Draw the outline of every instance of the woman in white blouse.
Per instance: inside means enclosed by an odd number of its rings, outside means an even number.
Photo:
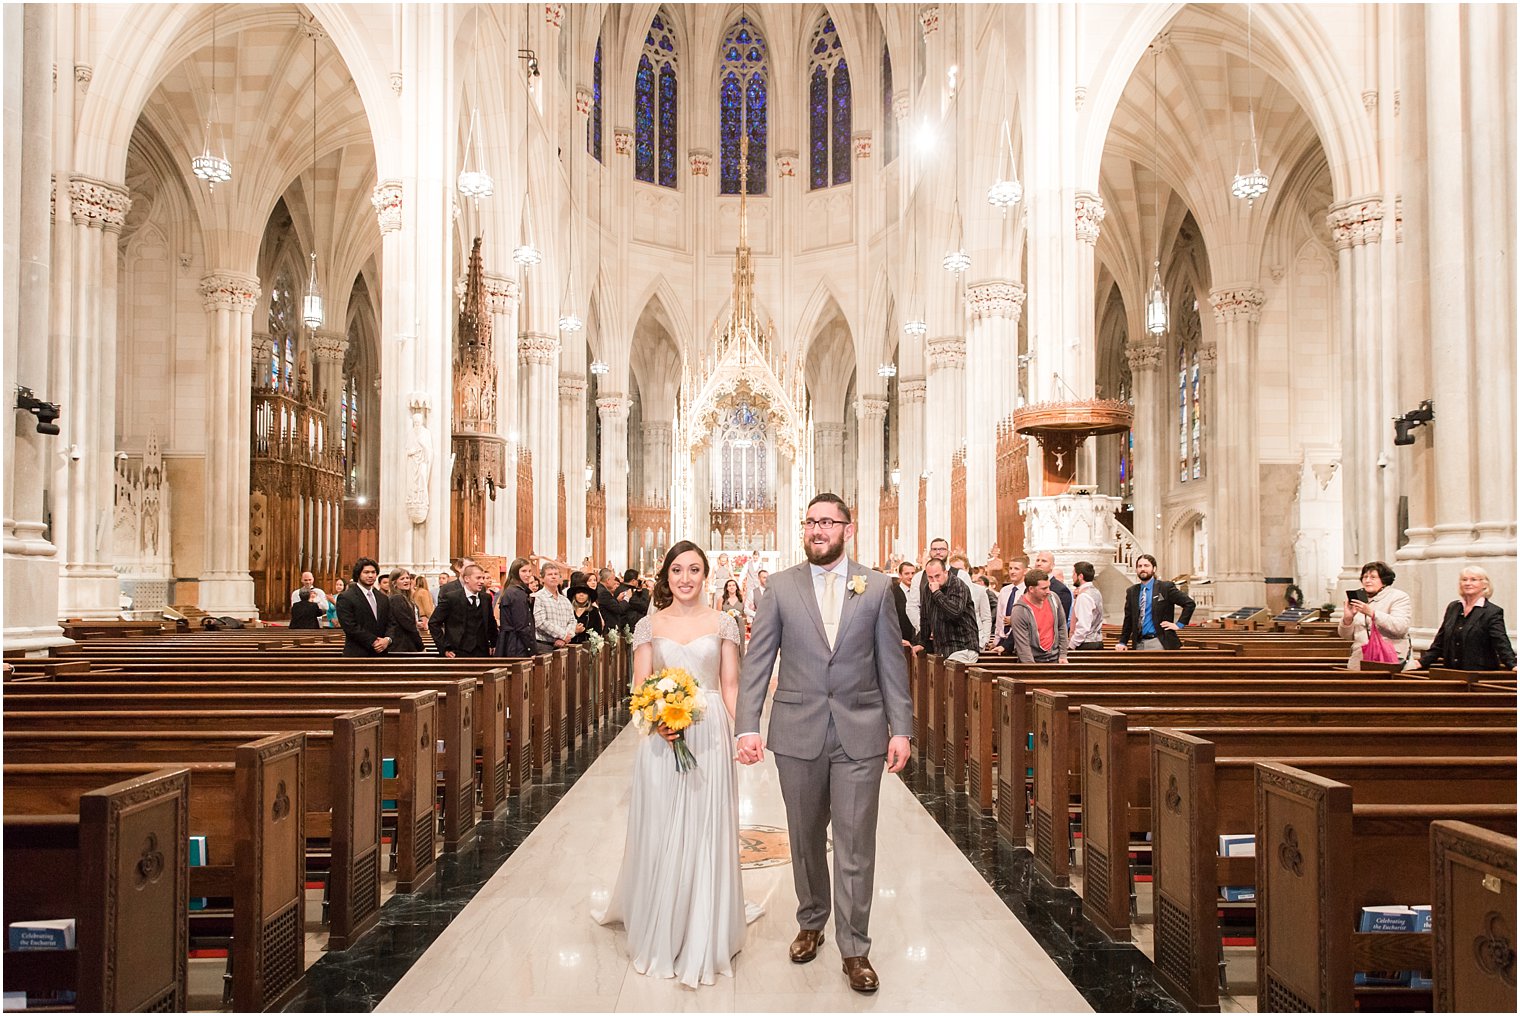
[[[1340,637],[1353,639],[1353,648],[1348,661],[1348,669],[1360,670],[1363,649],[1368,640],[1370,623],[1375,623],[1379,632],[1389,641],[1401,661],[1407,660],[1410,653],[1409,629],[1412,616],[1412,602],[1408,594],[1392,588],[1395,572],[1384,562],[1374,561],[1364,565],[1361,571],[1361,581],[1367,600],[1348,600],[1337,630]]]

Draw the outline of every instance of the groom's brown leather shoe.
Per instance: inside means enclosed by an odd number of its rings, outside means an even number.
[[[789,948],[789,954],[792,961],[796,963],[806,963],[811,961],[816,957],[818,949],[824,939],[824,933],[822,929],[816,930],[800,929]]]
[[[867,994],[874,993],[879,987],[879,980],[867,956],[858,956],[843,958],[843,970],[847,977],[851,988],[857,992]]]

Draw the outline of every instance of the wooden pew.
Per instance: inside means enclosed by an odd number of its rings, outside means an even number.
[[[73,990],[79,1012],[185,1011],[187,1007],[189,772],[170,768],[80,793],[76,809],[67,814],[22,814],[19,803],[5,802],[3,923],[73,917],[76,922],[76,949],[66,952],[5,952],[4,989],[37,995]]]
[[[396,758],[396,779],[379,781],[382,796],[397,801],[396,871],[398,892],[411,892],[423,888],[436,872],[436,841],[434,805],[436,754],[434,736],[441,722],[439,696],[434,690],[401,695],[394,706],[383,710],[379,756]],[[27,730],[66,733],[95,729],[229,733],[268,729],[284,731],[330,731],[346,710],[288,708],[261,710],[126,710],[95,712],[73,710],[9,712],[4,717],[7,739],[14,732]],[[360,857],[355,857],[355,890],[363,886]],[[359,769],[364,767],[363,744],[358,745]],[[427,731],[427,746],[421,745],[421,731]]]
[[[1432,935],[1357,933],[1358,912],[1362,906],[1431,901],[1431,825],[1439,819],[1466,822],[1514,837],[1517,813],[1513,802],[1502,805],[1354,805],[1350,786],[1277,763],[1256,763],[1257,931],[1258,1007],[1263,1011],[1351,1011],[1355,1002],[1354,971],[1377,969],[1432,969],[1434,944]]]
[[[378,921],[380,895],[382,710],[375,708],[336,716],[329,730],[306,731],[306,748],[308,867],[317,842],[325,844],[329,877],[329,950],[344,950]],[[269,736],[269,731],[210,733],[175,731],[80,730],[68,733],[8,730],[4,740],[4,761],[8,764],[48,763],[63,758],[85,763],[143,763],[234,762],[238,746]]]
[[[1255,756],[1215,758],[1217,744],[1182,731],[1150,730],[1150,786],[1163,789],[1159,806],[1151,809],[1153,891],[1155,899],[1156,970],[1164,988],[1191,1010],[1214,1011],[1219,1003],[1215,969],[1219,946],[1217,907],[1220,885],[1254,885],[1256,859],[1218,857],[1219,835],[1254,830],[1255,762],[1267,760],[1300,768],[1351,786],[1359,801],[1369,804],[1466,804],[1513,803],[1516,797],[1516,757],[1420,757],[1418,741],[1388,738],[1385,743],[1402,754],[1396,758],[1366,756],[1282,758]]]
[[[1434,994],[1436,1012],[1511,1012],[1515,1006],[1513,933],[1516,926],[1516,839],[1467,823],[1441,820],[1431,823],[1431,849],[1433,870]]]
[[[190,835],[207,835],[208,865],[188,869],[188,896],[233,898],[233,938],[229,953],[233,984],[232,1006],[239,1011],[256,1011],[279,1006],[298,989],[304,976],[304,915],[305,803],[304,733],[275,735],[238,748],[236,763],[197,763],[187,766],[190,783],[187,826]],[[8,814],[55,814],[77,808],[81,797],[105,783],[156,773],[153,764],[87,764],[4,765],[5,807]]]

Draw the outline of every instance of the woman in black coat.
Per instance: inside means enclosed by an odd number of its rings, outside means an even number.
[[[1459,576],[1459,598],[1448,605],[1441,625],[1429,649],[1422,654],[1419,663],[1423,669],[1440,663],[1449,668],[1468,671],[1511,670],[1516,667],[1516,654],[1506,631],[1502,608],[1488,601],[1493,586],[1483,568],[1473,566],[1463,569]]]
[[[583,582],[571,586],[567,591],[580,630],[571,640],[571,644],[582,644],[587,642],[593,632],[599,635],[605,635],[606,625],[596,600],[596,593]]]
[[[424,651],[424,645],[419,629],[417,608],[412,598],[413,578],[409,571],[397,568],[390,573],[390,623],[387,633],[392,640],[388,653],[420,653]]]
[[[528,583],[533,568],[525,558],[518,558],[513,561],[508,573],[508,584],[498,599],[498,640],[495,655],[502,658],[530,658],[536,653],[533,612]]]

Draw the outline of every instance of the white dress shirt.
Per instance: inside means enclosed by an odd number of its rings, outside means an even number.
[[[1007,628],[1006,619],[1012,608],[1022,599],[1025,587],[1022,582],[1005,584],[999,592],[997,607],[997,616],[994,620],[994,636],[997,642],[1001,642],[1007,637]]]

